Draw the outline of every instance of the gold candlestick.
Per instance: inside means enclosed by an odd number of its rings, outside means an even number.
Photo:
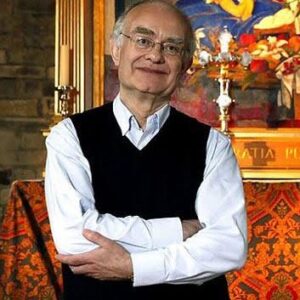
[[[219,67],[219,71],[216,80],[218,80],[220,90],[218,98],[213,100],[213,101],[217,103],[220,111],[219,117],[220,123],[220,129],[224,134],[229,135],[229,131],[228,124],[230,119],[229,110],[231,104],[236,101],[232,99],[229,94],[229,87],[230,81],[229,76],[231,65],[232,63],[234,65],[240,63],[244,68],[248,67],[251,61],[251,56],[249,52],[245,51],[240,55],[236,53],[230,49],[230,45],[233,40],[233,36],[228,30],[226,25],[221,32],[218,39],[220,47],[220,50],[217,52],[210,53],[209,50],[202,49],[198,49],[199,57],[199,62],[200,66],[204,68],[212,64]]]
[[[214,102],[218,104],[220,112],[219,118],[220,122],[221,122],[220,127],[221,130],[224,134],[229,135],[228,123],[230,119],[229,110],[230,105],[234,102],[235,102],[229,95],[229,89],[230,79],[221,77],[217,79],[219,83],[220,87],[220,92],[219,97],[215,100],[214,98]]]
[[[72,100],[72,93],[74,90],[74,88],[72,86],[68,85],[59,85],[59,86],[55,88],[58,92],[59,93],[58,97],[59,101],[58,106],[58,110],[57,112],[62,118],[63,119],[69,116],[73,113]]]

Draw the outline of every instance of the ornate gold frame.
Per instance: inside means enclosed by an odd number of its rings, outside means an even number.
[[[98,0],[94,0],[93,13],[93,108],[104,104],[104,57],[105,35],[105,1]]]
[[[105,54],[109,54],[109,40],[115,20],[115,1],[107,0],[94,0],[93,3],[93,108],[104,104],[104,84]]]

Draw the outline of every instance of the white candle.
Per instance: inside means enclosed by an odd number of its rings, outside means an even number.
[[[221,53],[228,53],[229,51],[229,45],[232,39],[233,38],[231,34],[228,30],[226,26],[224,26],[224,28],[219,37],[220,46],[221,50]]]
[[[59,74],[59,85],[62,86],[66,86],[70,85],[70,49],[68,45],[61,45],[60,48],[60,55]]]

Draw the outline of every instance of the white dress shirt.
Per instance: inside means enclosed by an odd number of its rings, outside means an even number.
[[[82,237],[84,227],[96,231],[109,238],[118,242],[130,252],[134,271],[134,286],[139,286],[163,283],[172,283],[177,284],[189,283],[200,284],[221,274],[240,267],[244,264],[246,258],[247,244],[246,216],[242,183],[239,169],[228,138],[214,129],[211,129],[207,143],[206,163],[203,182],[199,186],[195,201],[195,208],[199,221],[206,227],[184,242],[181,221],[178,217],[145,220],[137,216],[128,216],[124,218],[98,212],[95,207],[89,162],[84,156],[74,127],[71,119],[65,119],[53,128],[46,141],[47,151],[46,176],[45,181],[46,201],[53,238],[58,252],[65,254],[75,254],[92,250],[98,246]],[[139,149],[143,149],[159,131],[169,116],[170,108],[167,104],[154,114],[149,116],[144,131],[140,127],[132,114],[117,96],[113,104],[113,112],[122,133]]]

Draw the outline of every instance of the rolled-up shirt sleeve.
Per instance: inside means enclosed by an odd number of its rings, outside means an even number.
[[[163,283],[182,284],[186,283],[199,284],[232,270],[242,267],[246,259],[247,247],[247,226],[243,187],[239,169],[229,138],[211,128],[207,146],[206,164],[203,181],[199,187],[196,198],[195,206],[198,218],[206,227],[185,241],[150,251],[131,254],[134,272],[134,286],[139,286]]]
[[[65,119],[53,128],[46,140],[47,154],[45,183],[46,201],[52,234],[58,252],[64,254],[73,254],[85,252],[93,249],[99,246],[87,240],[81,235],[84,228],[94,230],[111,239],[117,241],[130,252],[138,252],[163,247],[170,244],[181,242],[183,238],[181,221],[178,217],[146,220],[136,216],[128,216],[124,218],[119,218],[110,214],[101,214],[95,207],[95,202],[91,180],[91,175],[89,163],[82,153],[76,131],[70,119]]]

